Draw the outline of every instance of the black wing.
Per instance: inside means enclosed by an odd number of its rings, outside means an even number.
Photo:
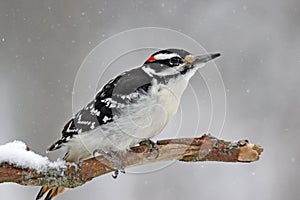
[[[130,103],[135,103],[139,99],[141,95],[148,91],[152,81],[152,77],[147,74],[140,68],[136,68],[126,72],[116,77],[107,83],[98,93],[95,98],[74,116],[64,127],[62,131],[62,138],[48,148],[48,151],[52,151],[61,148],[64,143],[66,143],[75,135],[93,130],[102,125],[113,121],[117,117],[120,110]]]

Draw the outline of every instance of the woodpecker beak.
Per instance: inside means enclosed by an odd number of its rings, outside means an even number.
[[[218,53],[211,53],[213,54],[201,55],[199,56],[187,55],[184,60],[185,60],[185,62],[190,64],[191,65],[204,64],[209,61],[220,56],[222,54]]]

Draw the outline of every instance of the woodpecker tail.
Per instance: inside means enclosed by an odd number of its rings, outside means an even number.
[[[36,200],[40,200],[45,194],[46,193],[47,193],[46,198],[45,196],[44,200],[50,200],[55,197],[55,196],[64,192],[68,189],[67,188],[61,187],[51,187],[43,186],[40,190],[36,198]]]

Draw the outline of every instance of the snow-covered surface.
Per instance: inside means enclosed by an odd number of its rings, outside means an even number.
[[[31,151],[26,150],[26,144],[20,141],[15,141],[2,145],[0,145],[0,163],[6,162],[10,164],[13,164],[20,167],[34,169],[40,172],[47,170],[49,168],[65,168],[65,162],[62,160],[58,160],[54,162],[50,162],[48,158],[37,154]]]

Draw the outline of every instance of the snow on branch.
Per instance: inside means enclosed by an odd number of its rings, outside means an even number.
[[[101,156],[84,161],[78,165],[63,162],[63,161],[50,162],[47,158],[34,153],[22,142],[15,141],[15,142],[0,146],[0,183],[7,182],[14,182],[22,185],[49,186],[62,186],[72,188],[79,186],[94,178],[108,173],[113,171],[112,163]],[[146,145],[132,147],[130,151],[120,154],[125,168],[142,165],[155,162],[176,160],[186,162],[212,161],[229,162],[252,162],[258,160],[263,148],[258,145],[249,143],[246,139],[237,142],[233,142],[221,140],[210,135],[204,135],[198,138],[189,138],[161,140],[157,142],[160,154],[156,159],[155,153],[149,154],[148,149]]]

